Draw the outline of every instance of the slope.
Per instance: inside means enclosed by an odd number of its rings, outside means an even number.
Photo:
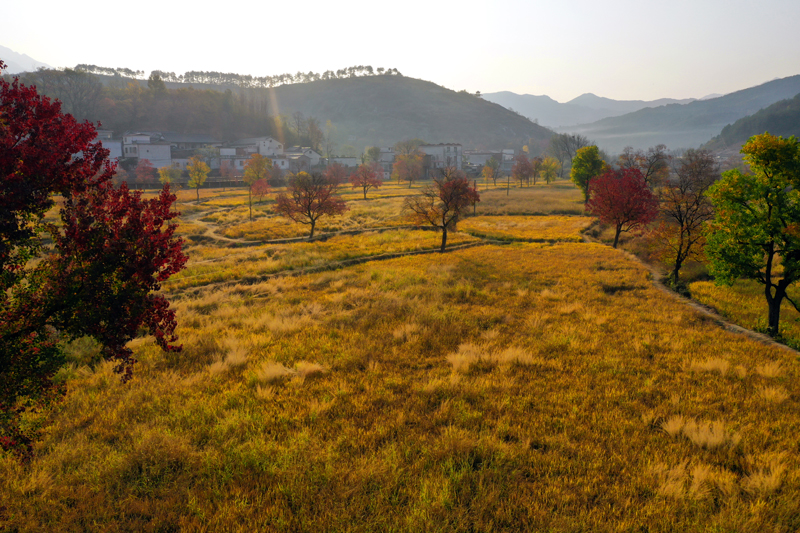
[[[489,148],[514,147],[528,142],[531,138],[543,147],[551,137],[552,132],[501,106],[466,93],[458,93],[424,80],[394,76],[372,76],[358,78],[327,80],[301,84],[284,85],[270,90],[271,113],[289,116],[297,110],[307,116],[315,116],[324,124],[327,119],[332,121],[349,144],[359,147],[367,145],[389,146],[400,140],[408,138],[420,138],[430,142],[459,142],[466,147]]]
[[[672,148],[686,148],[699,146],[721,131],[726,125],[783,99],[790,98],[800,92],[800,74],[725,95],[721,97],[702,101],[695,101],[684,105],[676,104],[644,109],[617,117],[607,118],[594,123],[575,127],[569,130],[585,135],[594,140],[603,148],[612,152],[620,152],[627,144],[636,148],[644,148],[662,143]]]
[[[793,98],[779,101],[753,114],[738,120],[734,123],[725,126],[720,134],[703,146],[704,149],[716,151],[730,149],[737,151],[749,137],[766,132],[785,137],[793,136],[800,136],[800,93]]]
[[[621,101],[600,97],[590,93],[582,95],[566,103],[560,103],[545,95],[540,96],[527,94],[521,95],[507,91],[484,94],[483,98],[513,110],[527,117],[538,120],[540,124],[550,127],[566,127],[594,122],[609,117],[617,116],[636,111],[646,107],[654,107],[674,103],[690,103],[692,99],[683,100],[661,99],[654,101]]]

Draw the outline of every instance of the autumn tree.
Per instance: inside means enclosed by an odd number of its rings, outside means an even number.
[[[534,171],[531,161],[525,153],[521,153],[515,157],[515,162],[512,168],[512,177],[519,181],[520,185],[529,184]]]
[[[707,151],[689,149],[676,162],[674,175],[667,178],[658,178],[661,185],[658,190],[660,218],[660,223],[650,234],[650,240],[655,243],[660,256],[672,265],[672,284],[678,286],[680,269],[687,260],[692,258],[700,260],[704,243],[703,225],[713,217],[713,208],[706,194],[709,188],[719,177],[718,165],[712,155]]]
[[[491,179],[495,187],[500,174],[500,162],[493,156],[488,159],[483,167],[482,171],[482,175],[487,181]]]
[[[561,165],[557,159],[552,157],[545,157],[542,161],[541,165],[541,169],[540,173],[543,178],[548,184],[555,180],[559,175],[561,169]]]
[[[562,173],[559,177],[563,177],[563,171],[567,166],[572,164],[575,157],[580,149],[591,145],[588,139],[584,136],[577,134],[571,134],[563,133],[553,135],[550,140],[547,150],[549,154],[557,159],[561,165]]]
[[[751,174],[744,174],[738,168],[725,172],[720,180],[710,188],[708,194],[715,209],[714,219],[708,224],[706,254],[711,263],[710,270],[718,284],[730,285],[740,278],[756,280],[764,286],[764,293],[768,308],[767,332],[774,337],[779,336],[780,310],[784,298],[798,310],[798,305],[787,293],[788,288],[800,278],[800,144],[794,136],[786,139],[765,133],[751,137],[742,147],[741,152],[750,166]]]
[[[417,153],[419,151],[419,147],[426,143],[421,139],[416,138],[412,139],[409,139],[398,141],[394,146],[396,156],[397,155],[409,155]]]
[[[269,177],[269,172],[272,167],[272,160],[255,152],[246,162],[244,169],[244,178],[243,180],[248,187],[249,213],[249,217],[252,222],[252,198],[254,185],[261,180],[263,180],[263,184],[259,186],[260,192],[263,191],[264,185],[268,190],[269,186],[266,179]],[[267,192],[262,192],[262,196]]]
[[[378,176],[378,171],[376,171],[376,165],[371,165],[363,164],[357,167],[356,171],[350,175],[349,179],[353,189],[360,188],[363,192],[363,197],[366,201],[368,189],[379,188],[383,182]],[[382,174],[382,169],[380,169],[380,173]]]
[[[380,156],[381,152],[380,148],[375,146],[365,148],[364,157],[363,163],[376,163],[380,161]]]
[[[585,202],[589,202],[589,183],[591,179],[603,173],[606,166],[605,162],[600,158],[597,146],[593,145],[578,149],[572,163],[571,180],[583,191]]]
[[[451,166],[442,171],[441,177],[433,177],[433,184],[429,185],[417,196],[407,197],[404,203],[404,209],[417,224],[431,225],[439,229],[442,233],[440,252],[444,253],[446,246],[448,230],[454,230],[458,221],[466,208],[480,201],[479,193],[472,187],[464,174]]]
[[[175,182],[181,177],[182,173],[181,169],[173,166],[166,166],[159,169],[158,168],[159,180],[162,184],[170,184]]]
[[[145,185],[149,184],[155,181],[156,170],[148,159],[140,159],[135,170],[136,176],[136,181]]]
[[[402,181],[407,181],[410,186],[421,177],[424,169],[424,154],[416,150],[406,153],[396,154],[391,177],[399,182]]]
[[[345,167],[339,163],[333,163],[326,168],[323,173],[323,176],[332,183],[341,184],[345,182],[348,176],[347,171]]]
[[[184,266],[186,259],[181,250],[181,240],[174,237],[176,212],[172,211],[175,198],[166,186],[156,198],[146,200],[123,184],[115,189],[111,181],[115,167],[107,161],[108,152],[95,139],[96,131],[89,122],[79,123],[71,115],[62,114],[60,103],[38,95],[36,88],[0,79],[0,282],[0,448],[23,454],[29,453],[32,434],[20,425],[22,413],[54,399],[64,390],[52,380],[65,361],[63,342],[88,336],[100,343],[104,357],[117,363],[115,370],[129,380],[135,360],[126,343],[144,332],[151,333],[161,348],[178,352],[175,316],[164,296],[157,294],[161,283]],[[61,198],[58,224],[48,222],[44,217],[55,205],[55,195]]]
[[[190,178],[188,184],[191,187],[196,188],[197,198],[197,203],[200,203],[199,194],[199,188],[204,184],[211,169],[205,162],[201,160],[199,156],[192,156],[189,160],[186,168]]]
[[[275,211],[296,222],[310,226],[309,240],[313,239],[316,223],[321,217],[340,215],[348,210],[347,204],[337,195],[340,182],[329,179],[322,174],[315,173],[300,172],[296,175],[288,175],[287,180],[288,194],[282,193],[276,199]]]
[[[601,175],[591,178],[589,186],[590,197],[586,205],[586,211],[590,214],[599,218],[602,222],[612,225],[615,229],[613,248],[617,247],[621,232],[626,232],[644,227],[652,222],[658,214],[658,201],[647,185],[641,172],[637,169],[626,169],[614,170],[610,169]]]
[[[668,177],[670,172],[670,157],[666,150],[666,145],[660,144],[650,148],[646,151],[642,150],[635,150],[630,146],[625,147],[622,153],[618,158],[618,163],[621,168],[635,168],[641,171],[647,183],[652,187]]]

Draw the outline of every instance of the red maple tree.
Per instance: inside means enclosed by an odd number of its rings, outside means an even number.
[[[586,211],[590,214],[598,217],[602,222],[615,226],[615,236],[613,245],[616,249],[619,239],[620,233],[644,227],[653,221],[658,213],[658,200],[650,190],[641,172],[637,169],[624,168],[619,170],[609,170],[599,176],[592,178],[589,183],[589,199],[586,205]]]
[[[463,210],[481,200],[479,194],[475,188],[471,187],[464,173],[450,167],[443,170],[441,176],[433,179],[433,184],[425,188],[419,196],[407,197],[404,204],[404,208],[418,224],[429,224],[442,231],[442,237],[440,252],[444,253],[446,246],[448,230],[454,230]]]
[[[288,177],[287,189],[289,194],[283,193],[277,196],[275,208],[276,212],[296,222],[309,225],[310,229],[309,240],[313,239],[316,223],[321,216],[341,214],[348,210],[347,204],[336,194],[340,184],[337,180],[326,178],[323,174],[300,172],[296,175]]]
[[[186,258],[181,251],[182,240],[174,237],[175,225],[169,221],[179,214],[171,210],[175,198],[166,186],[155,199],[144,200],[138,192],[131,193],[124,183],[116,190],[110,181],[115,167],[107,161],[108,151],[97,141],[94,127],[90,122],[78,123],[72,116],[61,113],[61,103],[39,95],[35,88],[0,79],[0,270],[0,447],[24,454],[30,451],[32,435],[20,428],[21,412],[57,397],[60,391],[52,379],[65,360],[59,342],[90,335],[102,345],[105,358],[118,361],[116,369],[128,381],[135,361],[126,344],[143,329],[154,335],[158,344],[166,350],[177,351],[174,314],[165,298],[155,293],[165,279],[185,266]],[[61,197],[60,224],[47,222],[43,216],[55,205],[56,196]]]
[[[361,188],[363,192],[363,196],[366,201],[368,189],[381,187],[382,181],[379,177],[379,171],[382,176],[383,170],[379,165],[373,165],[361,164],[354,173],[351,174],[349,180],[352,185],[352,188]]]
[[[156,174],[156,169],[148,159],[140,159],[135,170],[137,183],[148,185],[155,182]]]

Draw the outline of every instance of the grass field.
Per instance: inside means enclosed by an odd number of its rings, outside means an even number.
[[[34,458],[27,465],[0,455],[0,531],[40,531],[795,531],[800,529],[800,405],[797,354],[731,333],[653,287],[646,267],[607,246],[574,242],[589,218],[533,215],[550,206],[572,205],[575,190],[560,185],[517,190],[521,217],[498,216],[508,205],[489,195],[472,224],[523,239],[543,230],[560,242],[487,245],[440,254],[414,255],[304,275],[259,279],[266,274],[390,252],[436,248],[437,234],[404,229],[332,237],[326,241],[251,245],[220,239],[226,228],[244,224],[235,191],[224,208],[207,204],[185,211],[186,234],[204,237],[190,246],[188,271],[164,286],[178,313],[183,353],[164,354],[147,338],[132,342],[138,360],[134,381],[122,386],[89,342],[70,346],[72,362],[59,375],[69,388],[65,400],[47,412],[29,414],[28,423],[43,428]],[[462,233],[453,236],[466,244],[479,238]],[[233,207],[231,219],[212,217]]]

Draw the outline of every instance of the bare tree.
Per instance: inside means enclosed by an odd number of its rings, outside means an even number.
[[[634,168],[640,170],[649,186],[653,187],[669,176],[671,156],[667,152],[667,146],[660,144],[650,148],[646,151],[642,150],[635,150],[630,146],[626,146],[623,150],[622,154],[618,157],[618,163],[621,168]]]
[[[564,133],[562,134],[556,134],[551,137],[547,152],[557,159],[561,165],[560,176],[563,179],[563,174],[567,166],[566,162],[569,161],[570,167],[573,160],[579,149],[592,145],[587,137],[577,134],[570,134]]]
[[[719,177],[719,168],[713,156],[708,151],[689,149],[675,163],[673,176],[662,181],[662,186],[659,191],[661,221],[650,237],[658,246],[661,256],[672,264],[671,282],[678,285],[680,269],[689,258],[699,258],[704,244],[702,228],[705,222],[713,218],[713,207],[706,195],[707,190]]]

